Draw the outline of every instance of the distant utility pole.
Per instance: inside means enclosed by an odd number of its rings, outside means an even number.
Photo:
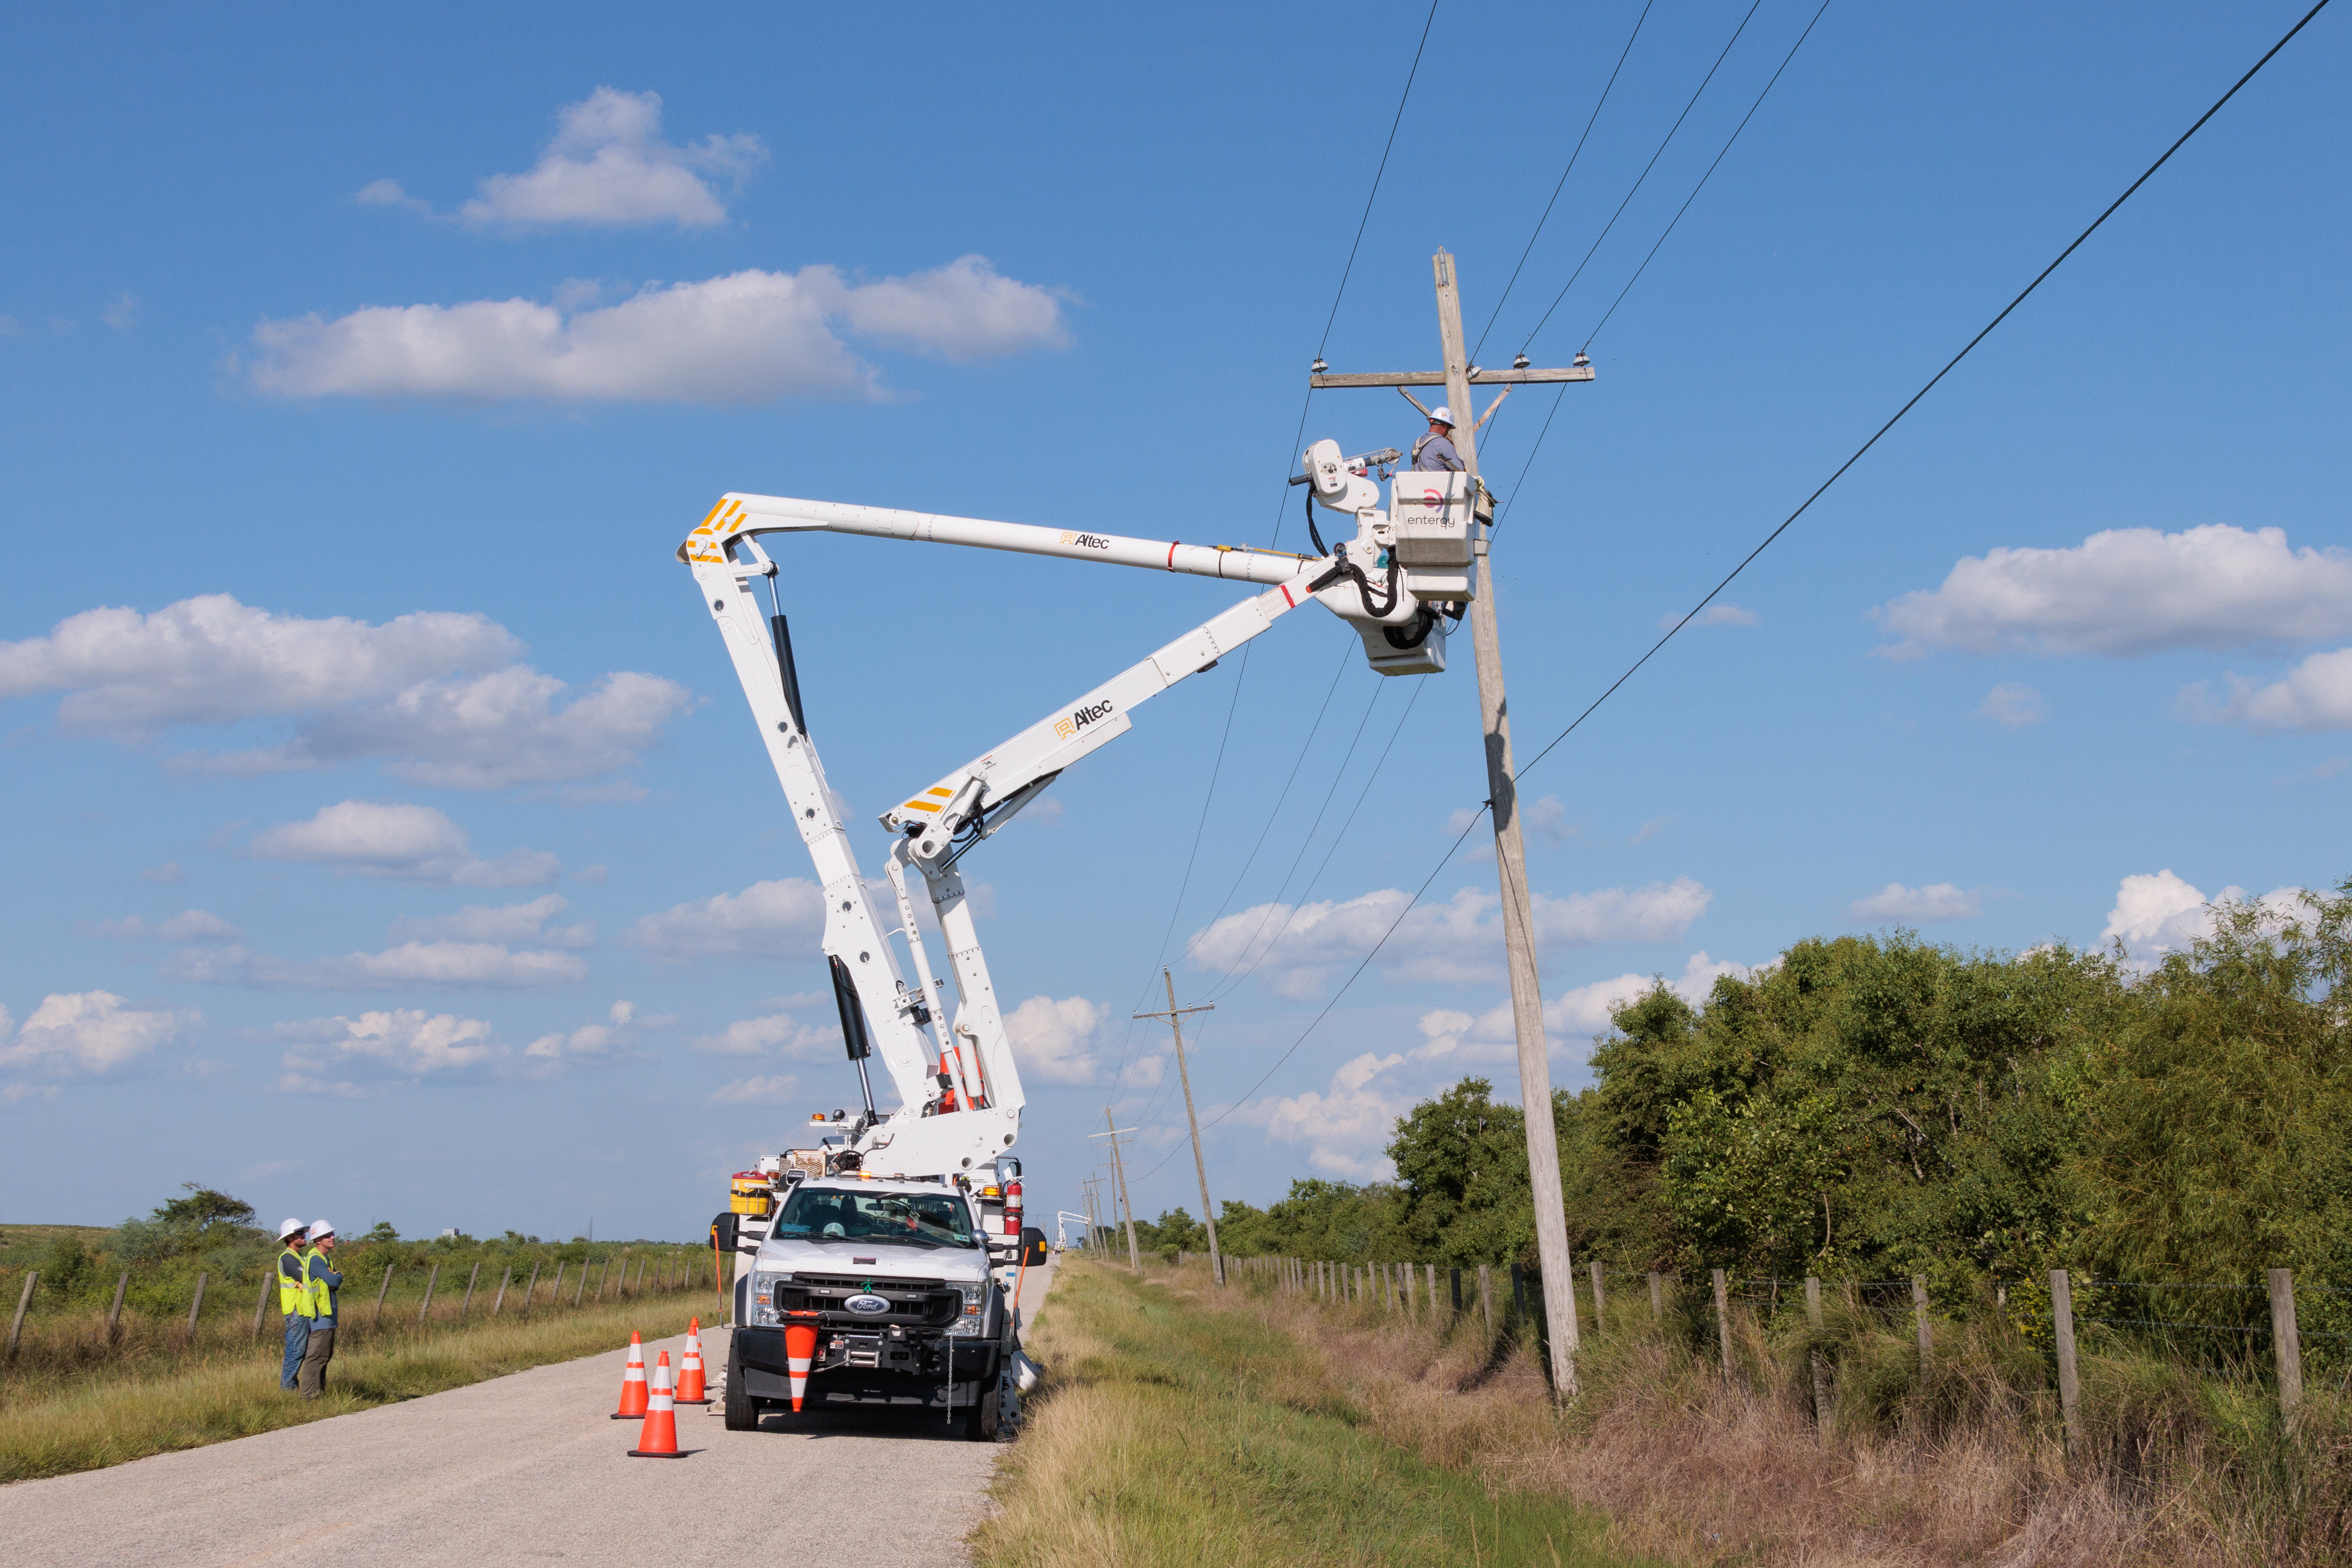
[[[1140,1274],[1139,1248],[1136,1235],[1129,1191],[1125,1183],[1119,1141],[1121,1135],[1133,1132],[1135,1129],[1117,1129],[1110,1110],[1106,1107],[1106,1120],[1110,1129],[1107,1133],[1088,1135],[1093,1138],[1108,1138],[1113,1161],[1116,1198],[1124,1219],[1131,1271]]]
[[[1573,1355],[1579,1342],[1570,1253],[1567,1235],[1538,977],[1532,943],[1532,910],[1527,879],[1489,552],[1489,526],[1475,500],[1471,534],[1476,581],[1470,608],[1494,828],[1544,1307],[1549,1324],[1553,1384],[1560,1398],[1572,1397],[1578,1388]],[[1454,442],[1475,494],[1481,486],[1475,436],[1486,416],[1473,417],[1472,384],[1503,385],[1488,415],[1516,384],[1591,382],[1595,374],[1582,354],[1567,369],[1534,369],[1521,354],[1510,370],[1492,371],[1467,364],[1454,258],[1441,248],[1433,258],[1444,364],[1442,373],[1330,374],[1318,368],[1309,376],[1312,387],[1395,387],[1420,408],[1406,387],[1444,385],[1454,419]]]
[[[1221,1289],[1226,1282],[1218,1239],[1213,1208],[1205,1174],[1205,1169],[1193,1100],[1191,1092],[1181,1027],[1181,1016],[1214,1008],[1213,1003],[1178,1008],[1170,971],[1162,967],[1169,1002],[1169,1011],[1134,1014],[1136,1019],[1165,1017],[1171,1023],[1198,1175],[1214,1283]]]

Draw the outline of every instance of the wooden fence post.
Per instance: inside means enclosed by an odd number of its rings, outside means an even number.
[[[425,1322],[437,1279],[440,1266],[437,1262],[432,1265],[420,1310],[418,1321],[421,1326]]]
[[[582,1273],[575,1281],[575,1297],[573,1305],[575,1309],[579,1307],[584,1294],[584,1286],[589,1268],[588,1260],[583,1259]]]
[[[2062,1409],[2069,1454],[2079,1458],[2084,1453],[2084,1436],[2079,1407],[2079,1384],[2069,1277],[2066,1269],[2051,1270],[2049,1278]]]
[[[1663,1290],[1662,1277],[1658,1271],[1648,1271],[1647,1279],[1650,1300],[1653,1310],[1654,1321],[1663,1319]]]
[[[1425,1279],[1432,1313],[1433,1325],[1436,1325],[1438,1302],[1437,1287],[1437,1269],[1434,1264],[1425,1266]]]
[[[1733,1361],[1731,1333],[1728,1316],[1727,1278],[1725,1269],[1716,1268],[1711,1271],[1713,1291],[1717,1315],[1722,1372],[1728,1377],[1732,1370]]]
[[[536,1281],[539,1277],[542,1264],[535,1261],[526,1289],[522,1309],[526,1314],[530,1310],[535,1295]]]
[[[1920,1371],[1924,1374],[1929,1367],[1932,1350],[1932,1330],[1928,1313],[1929,1300],[1925,1276],[1914,1275],[1911,1280]]]
[[[185,1331],[185,1340],[192,1344],[197,1331],[198,1319],[205,1290],[208,1276],[205,1272],[200,1272],[196,1280]]]
[[[12,1361],[17,1352],[23,1325],[39,1277],[37,1270],[27,1272],[17,1306],[13,1318],[6,1348],[6,1357]]]
[[[277,1270],[274,1265],[262,1276],[260,1294],[253,1318],[251,1336],[255,1342],[258,1340],[272,1290],[277,1281]]]
[[[1826,1363],[1818,1350],[1811,1350],[1809,1354],[1817,1428],[1825,1439],[1832,1425],[1832,1407]],[[1810,1330],[1818,1336],[1822,1327],[1821,1280],[1810,1276],[1805,1279],[1806,1312]]]
[[[375,1303],[372,1324],[380,1323],[381,1318],[390,1284],[396,1269],[397,1265],[387,1265]]]
[[[1592,1260],[1588,1266],[1594,1300],[1594,1329],[1596,1333],[1605,1331],[1605,1296],[1604,1271],[1601,1264]]]
[[[494,1317],[499,1315],[503,1302],[503,1299],[510,1283],[513,1271],[513,1267],[509,1264],[506,1268],[493,1303],[492,1313]]]
[[[124,1300],[131,1271],[125,1270],[120,1276],[109,1316],[107,1331],[108,1342],[112,1344],[117,1337],[120,1318]]]
[[[563,1260],[559,1259],[558,1274],[551,1286],[551,1305],[559,1305],[562,1280],[567,1265]]]
[[[2292,1417],[2302,1399],[2303,1384],[2299,1336],[2292,1270],[2272,1269],[2266,1272],[2279,1389],[2279,1403],[2283,1416]]]
[[[609,1255],[600,1274],[599,1295],[600,1302],[604,1300],[611,1279],[613,1258]]]
[[[638,1262],[634,1293],[643,1295],[644,1279],[647,1260],[641,1258]]]
[[[471,1297],[475,1292],[481,1267],[481,1262],[478,1258],[473,1265],[458,1316],[459,1321],[464,1322],[469,1311]]]
[[[1490,1337],[1495,1327],[1493,1311],[1490,1266],[1482,1263],[1477,1268],[1479,1300],[1485,1328]]]
[[[1449,1268],[1450,1301],[1452,1316],[1458,1321],[1463,1312],[1462,1280],[1462,1270],[1458,1266]]]

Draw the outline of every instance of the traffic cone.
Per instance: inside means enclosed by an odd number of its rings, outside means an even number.
[[[633,1331],[625,1369],[619,1407],[611,1418],[616,1420],[643,1418],[648,1408],[646,1366],[643,1358],[640,1334]]]
[[[708,1405],[710,1402],[706,1394],[706,1376],[698,1333],[698,1316],[691,1320],[682,1356],[676,1401],[678,1405]]]
[[[644,1417],[637,1447],[628,1451],[630,1457],[662,1458],[685,1458],[678,1450],[668,1356],[666,1351],[659,1353],[646,1411]]]
[[[816,1350],[818,1332],[814,1323],[791,1322],[785,1328],[785,1343],[792,1405],[795,1413],[802,1411],[808,1378]]]

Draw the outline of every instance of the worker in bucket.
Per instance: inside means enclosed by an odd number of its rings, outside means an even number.
[[[300,1395],[307,1400],[316,1400],[322,1394],[327,1366],[333,1354],[336,1323],[337,1293],[344,1277],[333,1269],[330,1257],[337,1238],[330,1221],[322,1219],[312,1222],[308,1230],[311,1250],[305,1268],[311,1310],[310,1326],[299,1379]]]
[[[304,1248],[308,1228],[305,1222],[290,1216],[278,1229],[282,1249],[277,1259],[279,1306],[284,1317],[284,1355],[281,1373],[281,1389],[290,1392],[297,1391],[299,1373],[306,1352],[310,1324],[310,1300]]]
[[[1412,469],[1416,471],[1464,471],[1465,466],[1451,439],[1454,425],[1449,407],[1442,405],[1431,411],[1429,431],[1415,441],[1412,449]]]

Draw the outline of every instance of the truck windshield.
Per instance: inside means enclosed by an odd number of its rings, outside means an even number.
[[[771,1235],[819,1241],[836,1240],[901,1243],[967,1248],[976,1246],[967,1203],[961,1194],[848,1192],[802,1188],[788,1196]]]

